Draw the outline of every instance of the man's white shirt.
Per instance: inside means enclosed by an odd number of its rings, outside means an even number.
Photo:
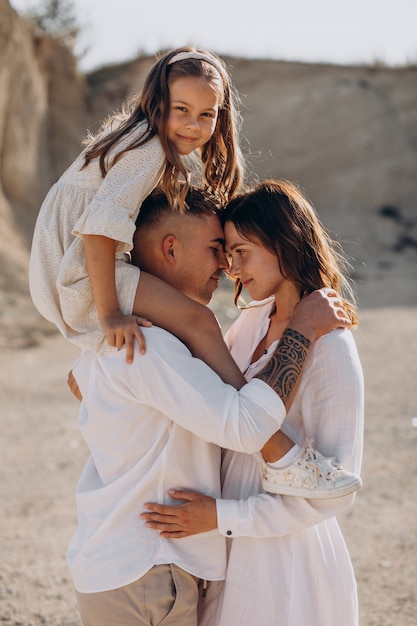
[[[225,540],[217,530],[178,540],[161,539],[157,531],[147,528],[140,516],[146,502],[175,503],[168,495],[169,488],[195,489],[215,498],[220,498],[220,446],[248,453],[257,451],[280,426],[285,416],[285,408],[276,393],[260,380],[254,379],[239,391],[224,383],[205,363],[193,357],[187,348],[174,336],[160,328],[142,328],[146,341],[146,355],[140,355],[136,349],[134,363],[126,365],[124,352],[84,353],[76,363],[73,371],[83,396],[79,419],[80,430],[91,452],[77,487],[78,526],[67,550],[68,563],[77,590],[86,593],[103,591],[120,587],[139,579],[155,564],[174,563],[196,576],[209,580],[219,580],[225,577]]]

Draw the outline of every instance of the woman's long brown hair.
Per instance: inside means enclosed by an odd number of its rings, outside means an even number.
[[[358,318],[354,295],[347,274],[350,266],[339,244],[332,240],[319,220],[313,207],[298,187],[286,181],[267,180],[256,185],[252,190],[233,199],[220,214],[223,224],[231,222],[242,236],[249,240],[258,241],[277,256],[279,267],[282,275],[297,286],[301,296],[324,287],[330,287],[340,294],[345,309],[353,325],[357,324]],[[235,304],[243,288],[238,278],[235,283]]]

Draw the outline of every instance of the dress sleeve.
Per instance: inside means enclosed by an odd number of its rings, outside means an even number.
[[[316,342],[302,379],[298,393],[288,417],[294,409],[302,412],[302,431],[301,435],[314,440],[314,447],[327,456],[335,456],[348,470],[360,472],[363,435],[363,379],[361,366],[351,331],[335,331]],[[284,536],[314,525],[344,511],[353,503],[355,494],[328,500],[310,499],[261,493],[242,500],[217,500],[218,523],[220,532],[230,537],[244,536],[261,537]]]
[[[88,234],[101,235],[112,239],[119,243],[117,247],[117,253],[131,251],[136,219],[141,205],[144,200],[155,187],[160,179],[165,161],[165,155],[158,138],[154,137],[144,145],[124,153],[118,162],[111,167],[99,187],[93,199],[74,226],[73,234],[77,236]]]

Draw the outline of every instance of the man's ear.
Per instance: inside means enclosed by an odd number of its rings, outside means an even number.
[[[175,236],[171,234],[164,236],[162,244],[163,253],[165,258],[169,263],[174,264],[176,259],[176,247],[177,241]]]

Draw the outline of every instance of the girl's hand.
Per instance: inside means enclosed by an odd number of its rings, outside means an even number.
[[[196,534],[209,531],[217,528],[217,522],[216,499],[198,492],[187,490],[169,490],[169,494],[171,498],[178,499],[186,502],[178,505],[164,505],[147,503],[143,506],[151,512],[145,512],[140,515],[142,519],[146,520],[145,525],[149,527],[160,531],[160,536],[170,539],[187,537]]]
[[[142,326],[147,327],[151,327],[152,323],[144,318],[133,315],[129,316],[123,315],[118,311],[109,314],[102,322],[102,327],[109,345],[119,348],[125,345],[126,349],[126,363],[132,363],[134,355],[134,339],[136,338],[138,342],[140,354],[145,354],[146,350],[146,346],[145,339],[142,332],[139,327]]]

